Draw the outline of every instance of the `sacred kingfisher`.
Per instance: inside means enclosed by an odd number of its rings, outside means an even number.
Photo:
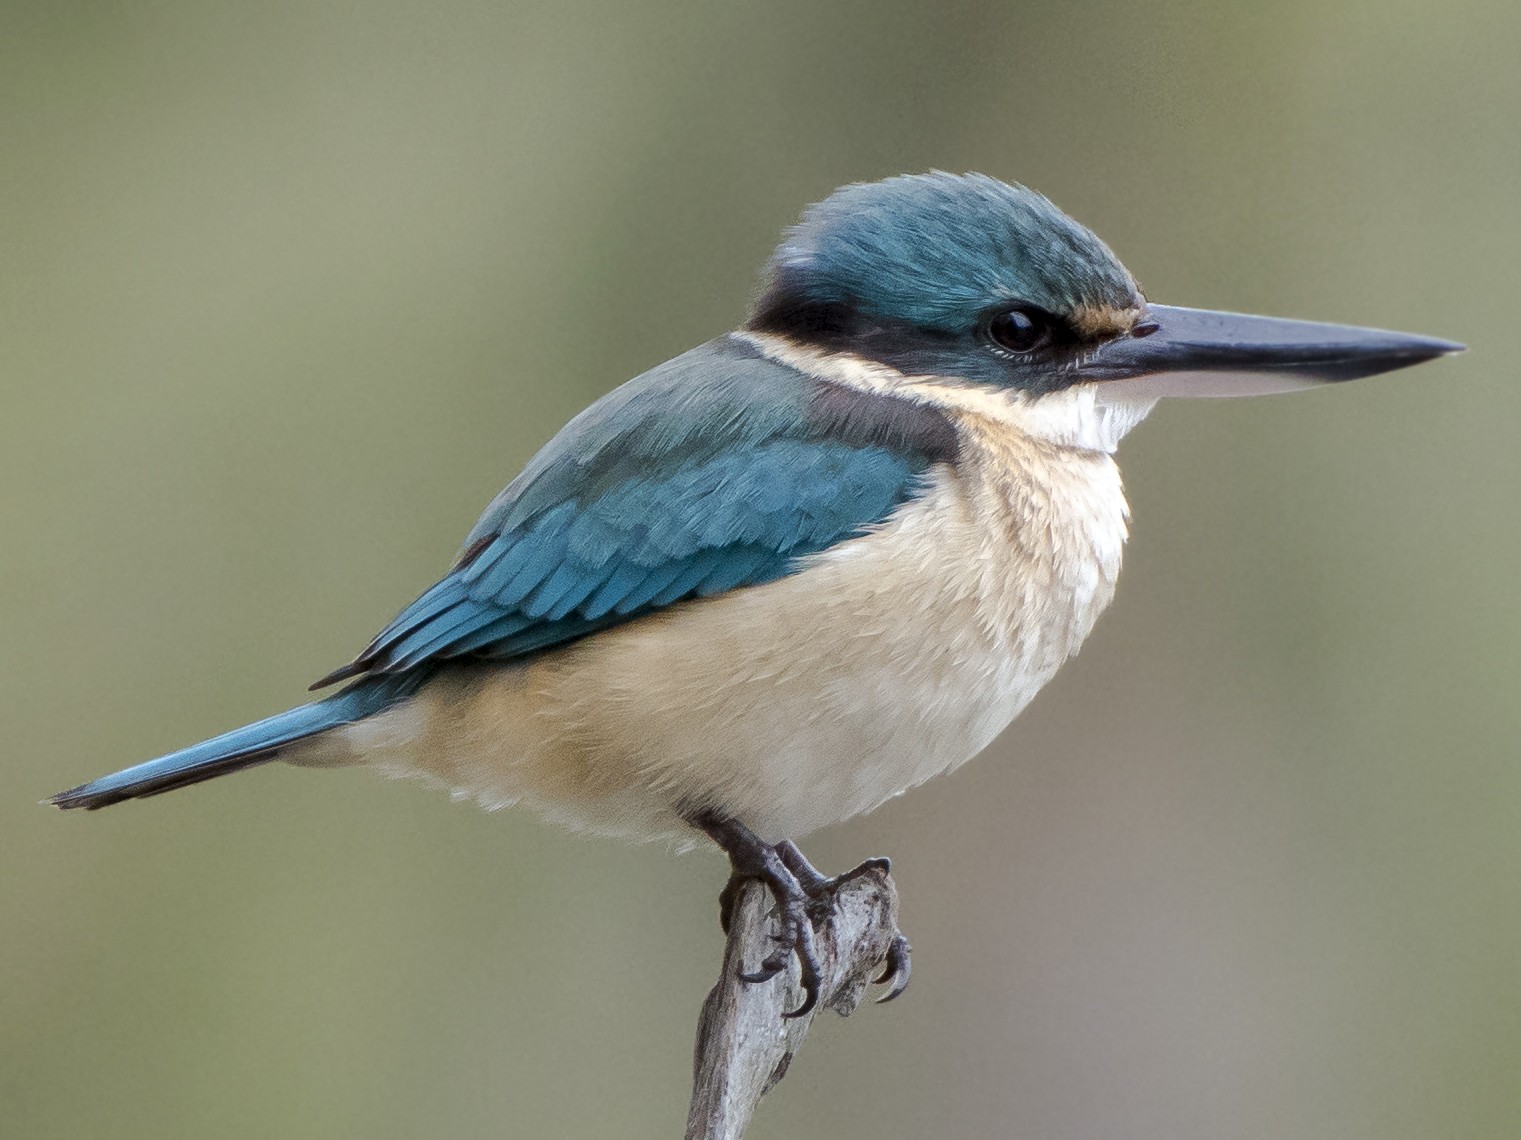
[[[1386,373],[1462,349],[1457,343],[1398,333],[1151,304],[1105,243],[1037,193],[984,176],[935,173],[846,186],[807,210],[770,259],[762,294],[746,324],[628,381],[568,422],[487,507],[449,569],[352,660],[312,687],[348,682],[335,694],[54,796],[55,805],[91,809],[162,792],[276,759],[311,767],[361,765],[425,780],[493,809],[519,802],[576,829],[637,840],[711,838],[728,854],[736,877],[760,877],[778,900],[784,943],[749,979],[772,977],[797,953],[808,1010],[818,991],[807,902],[829,881],[810,867],[790,840],[857,814],[972,758],[1006,727],[1081,644],[1113,596],[1129,519],[1114,449],[1162,396],[1249,396]],[[888,969],[906,982],[906,944]]]

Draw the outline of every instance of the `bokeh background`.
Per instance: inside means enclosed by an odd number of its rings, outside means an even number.
[[[271,768],[101,814],[61,816],[36,804],[55,790],[289,705],[442,570],[478,510],[567,416],[629,376],[739,321],[778,230],[838,183],[933,167],[980,170],[1035,185],[1106,237],[1158,300],[1404,328],[1470,342],[1466,357],[1299,398],[1164,405],[1123,448],[1136,530],[1118,602],[1082,655],[981,760],[809,845],[824,867],[893,854],[919,969],[904,1001],[820,1026],[751,1133],[760,1137],[1493,1138],[1521,1133],[1521,635],[1516,301],[1521,292],[1521,7],[1502,1],[1296,0],[1266,4],[428,2],[116,5],[0,3],[0,704],[6,768],[0,807],[0,1133],[8,1137],[660,1137],[681,1132],[696,1009],[717,968],[720,859],[575,839],[518,812],[493,816],[369,774]]]

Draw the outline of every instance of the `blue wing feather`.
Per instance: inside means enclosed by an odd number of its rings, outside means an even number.
[[[570,641],[681,601],[768,582],[794,571],[802,558],[862,534],[918,493],[931,465],[955,460],[955,429],[937,412],[904,400],[841,389],[763,357],[739,338],[721,338],[631,381],[578,416],[542,450],[481,516],[456,567],[399,615],[353,663],[320,682],[363,673],[393,673],[456,656],[516,657]]]
[[[478,598],[490,598],[500,593],[526,564],[533,545],[498,536],[493,539],[477,559],[456,572],[455,576],[465,587],[471,596]]]
[[[622,618],[635,614],[651,603],[652,599],[669,585],[683,570],[684,561],[673,560],[665,564],[649,569],[641,581],[613,603],[612,612]]]
[[[710,597],[744,585],[755,585],[784,576],[787,560],[776,552],[754,545],[733,547],[723,563],[711,569],[695,589],[697,596]]]
[[[650,575],[651,569],[632,561],[617,565],[612,575],[595,590],[579,608],[585,617],[596,619],[604,616],[623,600],[629,597],[634,589]]]
[[[456,655],[487,650],[491,647],[501,648],[511,645],[513,638],[538,624],[520,613],[513,612],[498,617],[481,625],[467,635],[462,637],[454,644],[453,649]]]

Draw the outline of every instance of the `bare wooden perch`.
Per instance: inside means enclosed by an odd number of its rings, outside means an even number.
[[[757,879],[743,883],[736,898],[719,979],[704,1002],[698,1025],[694,1063],[694,1087],[685,1136],[689,1140],[741,1140],[760,1098],[784,1077],[816,1014],[825,1008],[847,1017],[859,1006],[870,982],[892,980],[894,987],[883,1001],[900,994],[908,974],[908,945],[898,930],[898,896],[886,860],[873,860],[835,882],[816,902],[813,915],[821,985],[817,1007],[799,1017],[783,1016],[803,1003],[796,959],[788,969],[765,983],[744,982],[738,975],[762,961],[775,947],[780,929],[770,891]]]

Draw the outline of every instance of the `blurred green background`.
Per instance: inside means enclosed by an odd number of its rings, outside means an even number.
[[[443,569],[477,511],[568,415],[629,376],[739,321],[777,232],[838,183],[933,167],[980,170],[1040,188],[1111,242],[1157,300],[1403,328],[1468,341],[1466,357],[1299,398],[1164,405],[1124,447],[1136,532],[1118,602],[1082,655],[981,760],[809,845],[826,868],[892,853],[919,969],[905,1001],[818,1027],[788,1080],[763,1106],[753,1137],[1489,1138],[1521,1133],[1521,633],[1515,306],[1521,279],[1521,7],[1509,2],[631,4],[497,2],[196,4],[0,3],[0,687],[7,770],[0,810],[0,1133],[7,1137],[659,1137],[681,1132],[696,1009],[717,968],[719,859],[570,838],[521,812],[495,816],[364,773],[268,769],[100,814],[63,816],[36,805],[49,792],[290,705]]]

